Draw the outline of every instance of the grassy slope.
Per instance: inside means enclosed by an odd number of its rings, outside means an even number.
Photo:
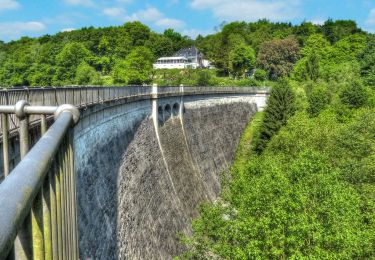
[[[253,151],[251,148],[251,145],[256,138],[259,131],[259,129],[261,125],[263,116],[263,112],[259,112],[254,115],[254,116],[250,122],[249,122],[242,135],[236,153],[235,160],[232,167],[234,169],[243,165],[249,160]]]

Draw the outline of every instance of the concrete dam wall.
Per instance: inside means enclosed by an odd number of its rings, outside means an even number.
[[[236,148],[242,131],[255,112],[265,106],[265,95],[237,94],[218,95],[211,95],[171,97],[120,102],[93,106],[83,112],[81,121],[74,129],[75,166],[77,175],[79,246],[81,259],[170,259],[184,250],[178,239],[178,233],[190,234],[191,230],[191,220],[198,215],[197,206],[204,201],[214,201],[220,193],[220,178],[229,168],[234,158]]]

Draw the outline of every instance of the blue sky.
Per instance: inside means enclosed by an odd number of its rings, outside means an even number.
[[[7,41],[17,39],[23,36],[40,36],[46,34],[53,34],[60,31],[71,30],[87,26],[102,27],[112,25],[120,25],[127,21],[139,20],[149,26],[154,30],[160,32],[167,28],[172,28],[184,34],[194,37],[198,34],[205,34],[212,33],[221,22],[238,20],[255,21],[261,18],[266,18],[273,21],[290,21],[294,23],[299,23],[304,20],[312,21],[316,23],[321,23],[329,17],[335,19],[351,19],[356,21],[360,27],[368,31],[375,32],[375,0],[148,0],[142,1],[134,0],[7,0],[0,0],[0,40]]]

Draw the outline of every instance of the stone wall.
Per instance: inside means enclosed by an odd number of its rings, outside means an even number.
[[[84,112],[83,118],[75,129],[75,156],[77,176],[79,243],[81,259],[170,259],[181,252],[183,246],[178,243],[178,233],[191,233],[190,223],[193,217],[197,216],[197,207],[202,201],[214,201],[220,193],[220,177],[223,172],[227,171],[233,160],[236,148],[242,131],[257,109],[253,98],[244,96],[223,97],[185,97],[182,104],[180,98],[170,103],[180,102],[183,113],[178,117],[172,117],[156,127],[152,117],[152,100],[129,103],[96,106],[92,110]],[[157,102],[170,102],[166,99]]]

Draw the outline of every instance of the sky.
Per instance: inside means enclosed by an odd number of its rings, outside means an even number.
[[[97,27],[113,26],[120,25],[128,21],[138,20],[149,26],[153,31],[162,32],[167,28],[172,28],[181,33],[194,38],[199,34],[206,35],[215,32],[222,22],[241,21],[255,21],[264,17],[272,21],[289,22],[297,24],[303,21],[309,21],[320,24],[329,18],[336,19],[348,19],[355,20],[362,29],[375,33],[375,0],[145,0],[141,1],[137,0],[0,0],[0,40],[7,42],[25,36],[33,37],[92,26]]]

